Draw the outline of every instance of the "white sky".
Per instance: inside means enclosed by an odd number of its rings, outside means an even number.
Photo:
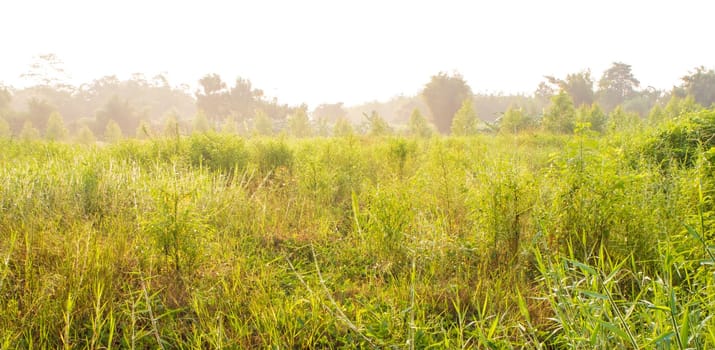
[[[165,71],[172,85],[193,84],[206,73],[218,73],[231,84],[237,76],[247,78],[269,95],[288,103],[307,102],[311,107],[324,102],[343,102],[350,104],[418,92],[432,75],[440,71],[460,71],[476,92],[532,92],[546,74],[560,77],[589,67],[596,79],[614,60],[629,63],[642,85],[668,89],[697,65],[715,68],[712,19],[715,2],[706,0],[652,1],[604,0],[598,1],[558,0],[462,1],[450,0],[418,1],[363,0],[359,1],[277,0],[263,1],[53,0],[0,0],[0,82],[18,87],[24,84],[19,77],[38,54],[53,53],[62,59],[75,84],[114,74],[124,79],[139,71],[149,77]]]

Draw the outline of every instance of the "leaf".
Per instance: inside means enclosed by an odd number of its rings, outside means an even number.
[[[630,344],[631,340],[629,336],[622,330],[613,324],[606,322],[602,320],[597,320],[602,326],[615,334],[625,342]]]
[[[579,290],[580,293],[592,298],[596,298],[604,300],[608,300],[608,298],[606,295],[591,291],[587,290]]]

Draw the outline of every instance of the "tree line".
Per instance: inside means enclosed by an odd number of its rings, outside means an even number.
[[[50,55],[32,65],[27,77],[35,80],[35,85],[22,89],[0,86],[0,136],[28,139],[69,140],[91,143],[98,141],[113,142],[128,137],[144,138],[179,133],[219,131],[247,136],[284,134],[299,137],[363,134],[375,135],[406,134],[427,137],[433,134],[471,135],[480,132],[518,132],[541,129],[556,133],[571,133],[578,129],[587,129],[600,133],[644,126],[672,118],[683,112],[710,106],[715,102],[715,71],[700,66],[682,77],[680,84],[667,91],[641,86],[628,64],[615,62],[596,81],[589,70],[568,74],[564,77],[545,76],[532,95],[475,94],[460,73],[438,73],[431,78],[416,96],[399,96],[385,102],[374,101],[358,106],[347,107],[340,103],[322,104],[309,111],[307,104],[292,106],[267,96],[247,79],[237,78],[231,85],[216,74],[209,74],[198,80],[199,88],[192,93],[187,86],[171,86],[165,76],[160,74],[150,78],[137,74],[124,81],[110,75],[77,87],[67,84],[58,76],[63,72],[54,56]]]

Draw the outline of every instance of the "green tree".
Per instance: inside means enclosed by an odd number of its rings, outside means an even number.
[[[352,125],[346,117],[339,117],[336,121],[333,131],[333,135],[339,137],[347,137],[353,135],[354,131]]]
[[[64,120],[62,116],[59,112],[52,112],[49,117],[45,133],[45,139],[52,141],[62,141],[67,137],[68,133],[66,126],[65,128]]]
[[[199,110],[194,118],[192,126],[192,132],[204,133],[209,131],[212,129],[209,121],[205,113],[201,110]]]
[[[40,133],[38,129],[34,127],[32,122],[29,120],[25,121],[25,122],[19,135],[20,139],[27,141],[34,140],[36,140],[40,138]]]
[[[634,96],[640,83],[634,76],[631,70],[631,66],[627,64],[619,62],[614,62],[609,69],[604,72],[598,84],[599,88],[598,95],[600,103],[606,111],[611,111],[617,106],[622,104],[627,100]]]
[[[642,126],[641,118],[638,114],[626,112],[621,106],[617,106],[609,115],[608,120],[608,128],[610,132],[629,131],[636,130]]]
[[[686,94],[694,97],[694,99],[699,105],[708,107],[715,103],[715,71],[711,69],[707,69],[703,66],[695,68],[695,71],[689,72],[690,74],[681,78],[683,82],[682,88]]]
[[[340,118],[347,116],[347,112],[344,107],[343,103],[337,103],[333,104],[322,104],[316,107],[313,112],[313,117],[317,120],[324,120],[331,124],[336,122]]]
[[[577,121],[580,123],[587,123],[590,125],[590,129],[599,133],[605,132],[608,119],[606,115],[597,103],[593,103],[591,106],[583,105],[578,109],[577,114]]]
[[[88,145],[92,145],[96,143],[96,139],[94,134],[90,128],[86,125],[83,125],[79,130],[76,137],[76,141],[81,144]]]
[[[666,118],[666,114],[663,108],[660,104],[655,104],[651,109],[647,117],[649,125],[654,126],[659,124],[665,120]]]
[[[464,79],[460,74],[449,75],[445,73],[441,72],[431,78],[430,82],[426,84],[422,92],[422,96],[432,115],[434,124],[442,134],[446,134],[450,132],[455,113],[459,110],[464,100],[472,98],[472,91]]]
[[[368,122],[368,135],[373,136],[386,136],[392,133],[392,131],[389,125],[380,114],[373,110],[370,115],[364,114],[364,116]]]
[[[409,119],[409,131],[410,135],[418,137],[427,138],[432,135],[432,129],[429,124],[427,120],[421,113],[419,109],[415,108],[412,112]]]
[[[273,127],[272,122],[269,116],[263,111],[263,110],[259,109],[255,111],[254,124],[254,134],[262,136],[268,136],[273,134]]]
[[[237,134],[238,132],[238,124],[235,117],[231,115],[229,115],[224,121],[221,127],[221,131],[222,133],[231,134]]]
[[[104,141],[111,143],[115,143],[119,142],[123,138],[123,134],[121,129],[119,125],[114,120],[110,120],[107,124],[104,134]]]
[[[670,99],[665,108],[665,115],[666,119],[673,119],[678,117],[686,113],[698,111],[702,110],[704,108],[699,104],[697,103],[692,95],[689,95],[684,98],[677,97],[677,94],[672,94]]]
[[[180,126],[179,122],[179,118],[175,111],[171,111],[165,115],[164,119],[163,128],[163,134],[165,137],[176,138],[180,136],[181,134]]]
[[[510,133],[517,133],[530,128],[533,126],[534,122],[533,118],[529,117],[523,108],[511,107],[502,115],[499,124],[499,128],[501,132]]]
[[[128,99],[122,98],[115,94],[96,112],[96,122],[94,126],[95,132],[99,133],[104,131],[110,120],[114,120],[120,127],[124,133],[129,133],[137,128],[139,124],[140,117],[130,103]]]
[[[451,134],[457,136],[468,136],[475,135],[478,130],[478,124],[479,120],[472,103],[471,98],[468,98],[463,100],[461,108],[456,112],[451,124]]]
[[[310,137],[312,133],[310,122],[305,110],[299,107],[288,119],[288,130],[291,136],[299,138]]]
[[[585,70],[577,73],[568,74],[565,79],[560,79],[550,76],[545,77],[550,83],[556,86],[561,90],[565,91],[572,98],[572,104],[576,106],[580,106],[584,104],[591,105],[594,101],[593,81],[590,70]]]
[[[576,119],[576,113],[572,99],[565,90],[561,90],[558,94],[552,97],[550,106],[546,111],[543,117],[542,122],[543,127],[548,131],[556,133],[573,133]]]

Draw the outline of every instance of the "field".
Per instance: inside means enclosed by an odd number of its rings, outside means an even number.
[[[211,133],[93,146],[34,141],[0,140],[0,348],[170,349],[175,348],[479,348],[678,349],[715,347],[715,288],[713,270],[713,176],[715,112],[705,110],[655,128],[602,135],[580,130],[569,136],[536,132],[424,138],[351,136],[327,138],[247,137]]]

